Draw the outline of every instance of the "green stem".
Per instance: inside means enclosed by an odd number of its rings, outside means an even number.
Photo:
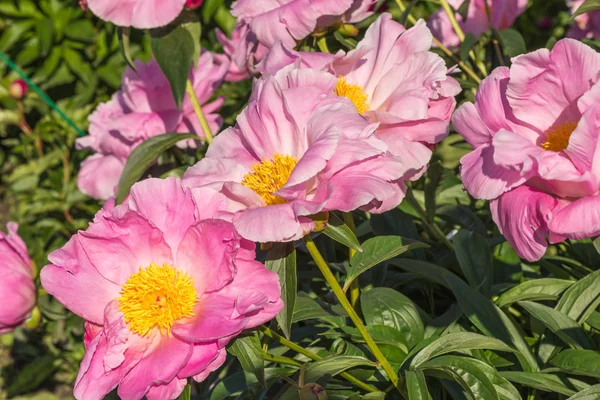
[[[263,332],[267,336],[284,346],[300,354],[301,354],[314,361],[318,361],[322,359],[320,356],[288,340],[264,325],[260,325],[257,329]],[[343,372],[339,375],[356,386],[368,392],[375,392],[379,390],[375,387],[363,382],[346,372]]]
[[[351,284],[349,292],[351,304],[354,309],[357,310],[358,301],[360,296],[360,289],[358,279],[354,279]],[[356,233],[356,228],[352,213],[350,212],[343,213],[343,218],[346,225],[350,228],[353,233]],[[349,248],[349,259],[350,261],[357,251],[353,248]]]
[[[276,363],[294,366],[299,367],[303,366],[301,365],[303,364],[291,358],[280,356],[274,355],[267,353],[263,353],[263,356],[264,360]]]
[[[189,79],[186,84],[186,90],[203,131],[206,142],[209,144],[213,141],[213,135],[210,128],[202,109],[193,87]]]
[[[390,380],[401,394],[402,392],[400,381],[398,376],[388,361],[382,353],[362,322],[360,318],[354,310],[338,282],[320,253],[310,235],[306,235],[303,239],[308,250],[322,274],[340,303],[345,310],[363,338],[373,355],[387,374]]]
[[[431,234],[443,243],[449,250],[454,251],[454,247],[452,243],[447,239],[444,233],[438,225],[434,222],[430,222],[425,212],[419,203],[414,196],[411,189],[409,188],[406,194],[406,199],[416,212],[418,213],[422,220],[423,224],[427,227]]]
[[[327,45],[326,38],[324,35],[317,40],[317,45],[321,51],[321,52],[326,53],[330,53],[330,52]]]

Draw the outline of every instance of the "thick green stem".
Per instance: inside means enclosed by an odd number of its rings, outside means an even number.
[[[288,340],[264,325],[262,325],[257,328],[269,337],[286,347],[315,361],[321,360],[323,358],[316,354]],[[368,392],[375,392],[379,390],[375,387],[363,382],[346,372],[343,372],[339,375],[356,386]]]
[[[360,289],[359,284],[357,278],[351,282],[349,293],[351,305],[356,310],[358,305],[358,301],[360,296]],[[356,228],[353,217],[351,212],[345,212],[343,215],[344,223],[350,228],[353,233],[356,233]],[[353,248],[349,248],[349,261],[355,255],[357,251]]]
[[[209,144],[212,142],[213,136],[212,132],[204,114],[200,104],[190,80],[188,80],[186,84],[186,91],[189,97],[195,112],[203,131],[205,140]]]
[[[381,352],[377,345],[367,330],[360,318],[354,310],[338,282],[320,253],[310,235],[305,235],[304,241],[308,250],[322,274],[340,303],[349,316],[363,338],[373,355],[387,374],[390,380],[398,390],[402,393],[400,381],[398,376],[392,367],[389,362]]]
[[[267,353],[263,353],[263,356],[264,360],[276,363],[300,367],[302,366],[302,363],[290,358],[276,355],[274,355]]]

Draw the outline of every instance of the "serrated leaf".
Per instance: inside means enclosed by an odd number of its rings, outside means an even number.
[[[592,376],[590,377],[600,378],[600,353],[592,350],[573,349],[569,349],[563,351],[551,359],[549,363],[568,373],[579,375]]]
[[[362,245],[363,251],[355,254],[350,261],[350,267],[348,268],[346,280],[344,286],[344,292],[349,288],[353,280],[366,271],[383,262],[413,249],[428,247],[426,244],[397,236],[379,236],[367,240]]]
[[[234,340],[232,344],[228,347],[228,351],[232,354],[239,360],[242,367],[245,371],[254,374],[261,385],[265,386],[264,359],[260,341],[256,335],[244,337],[239,337]]]
[[[592,305],[600,295],[600,270],[597,270],[582,279],[567,289],[557,304],[556,309],[564,313],[571,318],[580,322],[586,318],[593,309],[589,310],[590,305]]]
[[[593,11],[600,9],[600,0],[587,0],[574,12],[571,18],[573,19],[580,15]]]
[[[577,349],[592,349],[594,345],[585,332],[582,327],[577,324],[578,323],[561,312],[544,305],[528,301],[522,301],[517,303],[524,308],[532,316],[541,322],[561,339],[565,343],[572,348]]]
[[[509,57],[514,57],[523,54],[527,52],[526,44],[523,38],[519,32],[513,29],[507,29],[498,32],[503,49],[504,54]]]
[[[339,243],[343,244],[347,247],[357,250],[358,252],[362,252],[362,248],[356,236],[348,226],[338,217],[334,214],[330,212],[328,221],[326,226],[322,233]]]
[[[496,301],[496,305],[502,308],[519,301],[528,300],[536,301],[545,300],[556,300],[560,294],[568,288],[573,285],[574,281],[551,278],[543,278],[527,281],[522,283],[509,289],[501,294]]]
[[[490,247],[484,237],[477,233],[465,230],[461,230],[455,236],[453,240],[456,256],[462,271],[470,285],[485,294],[489,294],[491,288],[493,272],[492,257]]]
[[[291,333],[291,329],[297,293],[296,256],[296,252],[293,243],[276,243],[269,253],[265,262],[265,266],[270,270],[278,274],[281,287],[281,297],[284,303],[284,307],[275,318],[284,334],[289,340]]]
[[[431,396],[429,392],[427,387],[427,383],[424,375],[419,369],[414,371],[406,371],[406,382],[409,400],[431,400]]]
[[[575,393],[572,389],[568,388],[558,376],[550,374],[538,372],[503,371],[499,374],[511,382],[545,391],[555,392],[567,395],[571,395]]]
[[[415,355],[410,365],[411,369],[417,368],[422,364],[435,357],[455,351],[480,349],[495,350],[509,352],[516,351],[500,340],[475,333],[467,332],[461,332],[459,333],[450,333],[440,337],[425,347]]]
[[[143,174],[159,155],[182,140],[189,139],[198,139],[198,135],[192,134],[169,133],[153,137],[143,142],[132,151],[127,160],[120,179],[116,195],[116,204],[120,204],[129,193],[131,186],[140,179]]]

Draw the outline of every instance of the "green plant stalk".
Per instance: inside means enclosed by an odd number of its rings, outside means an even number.
[[[207,120],[204,114],[200,104],[190,80],[188,80],[186,84],[186,91],[189,97],[204,134],[205,141],[209,144],[213,141],[213,135]]]
[[[263,324],[256,328],[267,336],[284,346],[294,351],[307,357],[314,361],[318,361],[322,359],[320,356],[288,340],[284,337],[278,334]],[[375,387],[363,382],[346,372],[343,372],[339,375],[356,386],[368,392],[375,392],[379,390]]]
[[[352,306],[356,311],[357,307],[360,294],[360,290],[359,286],[358,279],[352,281],[349,292],[350,296],[350,301]],[[353,233],[356,233],[356,228],[354,220],[351,212],[343,212],[343,218],[346,225],[350,228]],[[349,248],[349,261],[356,254],[356,250],[352,248]]]
[[[326,40],[326,38],[324,35],[317,40],[317,45],[321,52],[326,53],[330,53]]]
[[[425,212],[419,203],[414,196],[411,189],[409,188],[406,194],[406,199],[413,208],[418,213],[421,218],[423,223],[433,235],[445,245],[449,250],[454,251],[454,247],[452,243],[448,240],[443,232],[439,226],[434,222],[429,221]]]
[[[322,274],[340,303],[345,310],[363,338],[373,355],[385,371],[393,385],[397,388],[400,393],[403,394],[399,378],[388,361],[382,353],[350,303],[338,282],[320,253],[310,235],[306,235],[303,239],[308,250]]]
[[[437,38],[433,37],[433,41],[439,49],[443,51],[447,56],[452,58],[458,64],[462,71],[466,73],[469,77],[479,84],[481,80],[473,70],[469,66],[459,59],[454,56],[453,52],[442,44]],[[406,7],[401,0],[395,0],[396,4],[403,13],[406,9]],[[417,22],[413,16],[409,13],[407,20],[414,25]]]
[[[301,365],[303,364],[291,358],[280,356],[274,355],[264,352],[263,355],[264,360],[276,363],[294,366],[299,367],[303,366]]]

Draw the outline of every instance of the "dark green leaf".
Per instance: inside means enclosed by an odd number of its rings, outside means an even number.
[[[6,389],[6,394],[11,397],[21,393],[34,390],[55,372],[58,366],[56,358],[52,355],[46,354],[36,358],[32,361],[24,366],[21,367],[17,376],[11,381]]]
[[[573,19],[578,16],[585,13],[600,9],[600,0],[587,0],[573,13],[572,18]]]
[[[496,305],[499,307],[505,307],[518,301],[529,300],[556,300],[559,294],[566,290],[568,288],[574,283],[573,281],[551,278],[544,278],[540,279],[536,279],[524,282],[507,290],[500,295],[496,301]]]
[[[178,398],[178,400],[191,400],[191,385],[188,383],[181,394]]]
[[[276,317],[280,327],[285,336],[289,339],[291,334],[291,326],[296,302],[297,286],[296,263],[296,252],[293,243],[276,243],[269,253],[265,262],[266,268],[278,274],[281,287],[281,297],[284,303],[284,307]]]
[[[129,193],[131,186],[141,178],[143,174],[159,155],[180,141],[186,139],[198,139],[198,135],[192,134],[169,133],[153,137],[143,142],[131,152],[128,158],[121,176],[118,187],[116,197],[116,203],[120,204]]]
[[[461,230],[455,236],[453,240],[457,259],[462,270],[470,285],[485,294],[489,294],[492,282],[493,270],[491,251],[489,246],[485,238],[477,233],[465,230]]]
[[[503,49],[505,55],[509,57],[514,57],[527,52],[526,44],[523,38],[519,32],[513,29],[506,29],[498,33],[500,38]]]
[[[297,322],[312,319],[320,319],[331,323],[336,326],[343,325],[344,317],[339,315],[332,311],[324,308],[315,300],[300,292],[296,300],[292,322]]]
[[[46,56],[50,51],[52,47],[53,43],[54,35],[54,23],[51,18],[46,18],[37,21],[36,26],[36,33],[39,39],[40,52],[42,56]]]
[[[375,367],[374,363],[363,357],[355,356],[336,356],[328,358],[319,361],[313,362],[305,369],[305,383],[311,382],[315,382],[316,380],[324,375],[329,375],[334,376],[348,369],[361,366],[366,366]]]
[[[390,260],[389,264],[395,266],[423,277],[444,287],[448,287],[447,283],[443,278],[448,275],[456,276],[454,273],[442,267],[427,262],[405,258]]]
[[[596,400],[600,399],[600,385],[594,385],[570,397],[566,400]]]
[[[462,18],[463,21],[467,21],[468,11],[471,0],[466,0],[462,2],[462,3],[458,9],[459,10],[456,10]]]
[[[226,378],[222,380],[214,387],[210,393],[210,400],[222,400],[236,396],[250,388],[255,388],[255,392],[259,391],[261,387],[258,384],[255,375],[243,372],[239,372],[230,375]],[[293,373],[298,369],[284,368],[265,368],[265,379],[268,385],[283,375],[286,376]]]
[[[242,367],[245,371],[254,374],[261,385],[265,386],[264,359],[260,341],[256,335],[244,337],[239,337],[234,340],[232,344],[228,347],[228,351],[232,354],[239,360]]]
[[[329,219],[326,228],[321,232],[337,242],[341,243],[347,247],[352,248],[358,251],[358,252],[362,252],[362,248],[359,243],[356,236],[348,226],[338,217],[334,213],[329,213]]]
[[[427,383],[424,375],[419,369],[414,371],[406,371],[406,383],[408,391],[408,396],[409,400],[431,400],[431,396],[428,391],[427,387]]]
[[[126,62],[130,68],[136,71],[135,65],[131,57],[130,40],[130,31],[131,33],[130,27],[119,27],[119,35],[121,50],[123,56]]]
[[[550,363],[566,372],[578,375],[582,375],[600,378],[600,353],[592,350],[573,349],[569,349],[563,351],[551,359]]]
[[[503,371],[499,374],[511,382],[546,391],[559,393],[567,395],[571,395],[575,393],[572,389],[568,388],[558,376],[550,374],[538,372]]]
[[[347,290],[354,279],[364,272],[381,263],[412,249],[428,247],[426,244],[397,236],[380,236],[369,239],[363,243],[362,247],[363,251],[354,255],[350,261],[350,267],[348,268],[346,281],[344,285],[344,290]]]
[[[567,289],[559,301],[556,307],[557,310],[563,312],[571,318],[578,321],[585,320],[591,311],[594,311],[595,307],[590,310],[589,308],[596,300],[600,295],[600,270],[597,270],[579,281]]]
[[[469,32],[465,36],[465,38],[461,45],[460,50],[460,57],[461,61],[465,61],[469,58],[469,54],[471,50],[475,45],[477,43],[478,39],[474,34]]]

